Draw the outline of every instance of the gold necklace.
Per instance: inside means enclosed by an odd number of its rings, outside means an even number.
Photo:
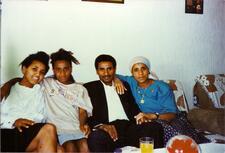
[[[143,104],[145,103],[145,98],[144,100],[145,96],[148,96],[144,93],[146,93],[146,91],[150,85],[154,83],[154,80],[148,80],[148,84],[146,88],[142,88],[138,86],[137,86],[136,90],[137,88],[137,92],[141,97],[140,103]],[[154,89],[151,89],[151,92],[154,92]],[[143,93],[140,91],[143,90]]]
[[[137,87],[137,93],[139,94],[141,98],[140,103],[143,104],[145,103],[144,97],[145,99],[145,93],[147,88],[144,89],[143,94],[140,90],[140,87]]]

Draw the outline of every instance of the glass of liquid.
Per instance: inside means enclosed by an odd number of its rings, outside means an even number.
[[[140,147],[141,153],[153,153],[154,147],[154,139],[150,137],[142,137],[139,139],[140,145]]]

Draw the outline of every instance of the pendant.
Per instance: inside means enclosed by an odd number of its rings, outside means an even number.
[[[144,99],[141,99],[140,103],[143,104],[144,103]]]

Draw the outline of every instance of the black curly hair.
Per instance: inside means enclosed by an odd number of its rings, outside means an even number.
[[[19,65],[21,65],[21,67],[26,66],[24,67],[29,67],[32,63],[34,60],[39,61],[44,64],[46,68],[45,73],[46,74],[48,72],[49,68],[49,55],[43,51],[38,51],[37,53],[33,54],[31,54],[22,61]]]
[[[78,60],[74,57],[72,52],[70,51],[65,50],[65,49],[62,48],[57,51],[58,52],[53,53],[50,55],[52,67],[54,67],[55,62],[59,60],[64,60],[69,62],[71,66],[72,64],[72,62],[76,64],[80,64]]]

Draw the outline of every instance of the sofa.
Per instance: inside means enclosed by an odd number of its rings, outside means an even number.
[[[195,128],[214,134],[217,134],[225,136],[225,74],[217,74],[215,75],[211,74],[209,75],[201,75],[197,76],[195,80],[195,84],[193,90],[193,100],[195,108],[189,111],[188,115],[187,116],[189,120]]]
[[[185,96],[183,89],[183,87],[180,81],[176,80],[162,80],[167,83],[173,91],[175,99],[175,100],[178,110],[184,112],[188,113],[189,110],[187,102]]]

